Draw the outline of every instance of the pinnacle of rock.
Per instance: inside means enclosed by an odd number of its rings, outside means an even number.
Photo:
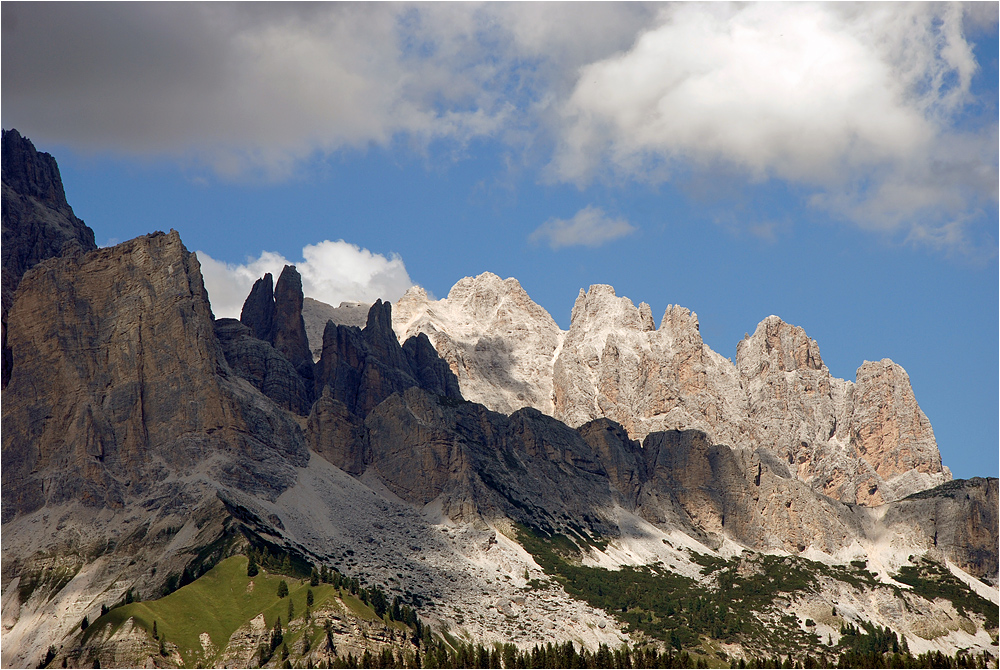
[[[273,344],[275,332],[275,307],[274,302],[273,279],[271,273],[266,273],[263,277],[256,280],[244,304],[241,312],[240,321],[249,328],[253,336],[269,344]]]
[[[272,343],[277,351],[287,358],[307,383],[311,383],[313,376],[313,361],[302,315],[303,301],[302,280],[294,265],[286,265],[283,270],[275,286],[274,295],[274,334]]]

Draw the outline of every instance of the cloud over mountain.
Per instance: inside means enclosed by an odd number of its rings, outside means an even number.
[[[303,248],[303,260],[293,262],[276,253],[265,251],[257,258],[248,258],[245,264],[231,264],[216,260],[203,251],[197,251],[205,283],[216,318],[228,317],[239,318],[243,304],[255,280],[268,273],[277,278],[285,264],[294,264],[302,277],[304,295],[335,306],[344,301],[374,302],[377,297],[387,301],[396,301],[413,284],[400,257],[394,254],[386,257],[341,240],[333,241],[326,240]]]

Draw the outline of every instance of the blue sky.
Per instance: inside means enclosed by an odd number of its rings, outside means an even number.
[[[387,5],[3,4],[2,8],[3,127],[16,128],[58,159],[69,201],[104,245],[172,227],[201,258],[217,315],[236,310],[254,277],[286,261],[297,263],[315,297],[326,300],[396,298],[413,282],[442,298],[459,278],[485,271],[515,278],[565,329],[578,289],[605,282],[634,301],[650,303],[657,321],[668,303],[697,311],[705,343],[725,356],[770,313],[806,329],[834,375],[852,380],[861,362],[889,357],[907,369],[918,401],[933,424],[944,461],[958,477],[998,474],[997,5],[651,5],[637,4]]]

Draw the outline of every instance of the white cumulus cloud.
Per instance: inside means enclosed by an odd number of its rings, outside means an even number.
[[[269,272],[276,282],[284,266],[294,264],[302,277],[304,295],[337,307],[343,301],[373,302],[377,298],[394,302],[413,284],[400,257],[394,253],[387,257],[341,240],[326,241],[302,248],[303,260],[293,263],[278,253],[264,251],[258,258],[248,258],[244,264],[232,264],[216,260],[203,251],[197,251],[206,288],[216,317],[239,318],[242,306],[255,281]]]
[[[963,32],[962,5],[894,4],[859,5],[750,3],[745,5],[680,3],[666,7],[658,23],[639,35],[631,49],[582,67],[574,90],[562,107],[564,125],[551,166],[556,179],[585,184],[605,170],[657,183],[689,170],[738,169],[754,182],[775,178],[811,188],[818,196],[811,200],[866,227],[889,229],[917,218],[946,225],[972,203],[996,201],[995,123],[987,129],[955,132],[953,123],[971,101],[970,84],[978,66]],[[957,153],[956,143],[979,150]]]
[[[609,217],[601,208],[589,206],[577,212],[570,220],[554,218],[548,220],[529,235],[529,240],[534,243],[546,241],[553,250],[570,246],[579,246],[598,247],[606,243],[635,232],[636,228],[624,219]]]

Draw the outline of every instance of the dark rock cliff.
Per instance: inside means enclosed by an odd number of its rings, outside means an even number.
[[[392,327],[391,304],[378,300],[371,306],[365,329],[328,322],[324,334],[323,354],[316,366],[315,384],[317,396],[329,388],[332,397],[345,404],[350,411],[363,417],[392,394],[416,386],[435,394],[461,400],[457,379],[448,366],[439,356],[425,336],[410,339],[401,347]]]
[[[50,257],[96,250],[94,232],[75,216],[67,201],[56,161],[50,154],[36,151],[30,140],[21,136],[16,129],[2,130],[2,246],[2,332],[3,352],[2,383],[5,388],[10,376],[10,353],[7,346],[7,314],[13,302],[14,294],[25,272],[38,263]]]
[[[176,232],[147,235],[111,248],[42,262],[25,275],[9,315],[9,339],[13,360],[12,376],[3,398],[3,521],[41,506],[74,500],[102,507],[121,508],[129,497],[144,495],[169,476],[194,471],[200,464],[222,454],[213,465],[219,479],[264,496],[274,496],[293,481],[292,465],[304,465],[309,458],[299,427],[265,398],[235,379],[215,339],[210,309],[196,257],[185,249]]]

